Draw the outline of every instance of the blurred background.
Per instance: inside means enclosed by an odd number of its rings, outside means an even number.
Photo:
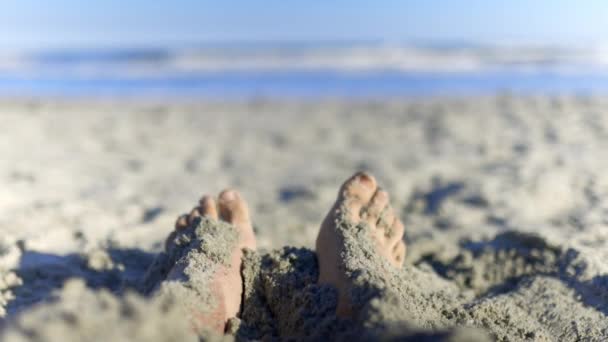
[[[411,1],[384,0],[372,1],[246,1],[242,0],[212,1],[179,0],[171,1],[101,1],[55,0],[43,2],[30,0],[4,2],[0,17],[0,95],[135,96],[159,95],[222,98],[261,96],[316,97],[341,96],[384,96],[489,93],[500,91],[553,93],[568,92],[603,92],[608,90],[608,4],[601,0],[570,1],[564,0],[513,1],[503,2],[476,0],[453,1],[445,0]]]

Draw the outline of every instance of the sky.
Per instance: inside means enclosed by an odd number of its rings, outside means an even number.
[[[214,1],[200,0],[3,0],[0,16],[0,49],[27,49],[73,47],[108,47],[159,46],[232,41],[380,41],[400,43],[405,42],[451,42],[537,44],[598,44],[608,39],[608,0],[366,0],[218,0]]]

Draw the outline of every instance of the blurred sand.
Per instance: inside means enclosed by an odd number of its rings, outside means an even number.
[[[0,104],[0,266],[3,270],[0,286],[9,316],[51,296],[69,278],[83,278],[90,287],[116,290],[122,282],[136,281],[159,250],[177,215],[189,210],[203,193],[215,194],[227,186],[239,188],[250,203],[261,249],[272,249],[286,245],[313,247],[320,221],[333,201],[340,183],[356,170],[370,170],[390,193],[406,225],[407,265],[421,265],[426,260],[450,260],[461,252],[456,246],[463,240],[482,241],[508,230],[531,232],[565,251],[570,249],[586,264],[579,281],[608,282],[608,99],[592,97],[502,97],[440,98],[395,101],[249,102],[189,102],[50,100],[45,101],[3,100]],[[608,315],[607,301],[590,306],[601,315]]]

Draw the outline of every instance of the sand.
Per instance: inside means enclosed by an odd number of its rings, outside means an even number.
[[[229,330],[239,339],[281,339],[409,337],[466,340],[602,341],[608,338],[608,168],[608,159],[603,157],[608,147],[608,101],[598,97],[517,97],[505,95],[491,97],[372,101],[266,102],[153,103],[149,101],[2,101],[0,121],[3,191],[0,195],[1,289],[5,318],[3,333],[6,340],[103,340],[169,340],[194,338],[192,329],[184,329],[182,296],[157,295],[165,271],[158,271],[153,282],[150,269],[180,260],[187,279],[169,282],[169,287],[198,289],[187,268],[196,264],[182,254],[185,247],[203,252],[209,225],[196,227],[178,248],[159,256],[176,215],[189,210],[202,193],[215,193],[229,185],[240,188],[250,203],[260,250],[245,255],[245,296],[242,318],[231,321]],[[364,227],[342,227],[348,244],[345,266],[355,284],[353,290],[360,313],[352,323],[332,316],[336,295],[333,289],[314,284],[318,269],[312,248],[319,223],[332,202],[341,181],[357,169],[371,170],[390,194],[406,226],[407,257],[404,269],[394,270],[373,255],[363,236]],[[220,247],[230,243],[230,235],[213,235]],[[204,256],[221,263],[221,247]],[[199,301],[206,301],[204,291],[196,293]]]

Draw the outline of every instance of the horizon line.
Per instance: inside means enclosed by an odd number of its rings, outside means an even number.
[[[0,47],[0,52],[25,52],[71,51],[138,50],[152,50],[188,48],[199,48],[218,47],[222,48],[257,47],[274,47],[299,48],[308,46],[313,47],[348,47],[357,45],[400,46],[406,47],[439,49],[444,48],[557,48],[572,50],[586,48],[608,47],[608,42],[581,42],[574,44],[567,42],[534,42],[496,41],[456,39],[406,39],[402,40],[376,39],[202,39],[198,40],[186,39],[161,42],[132,42],[98,43],[42,44],[19,47]]]

